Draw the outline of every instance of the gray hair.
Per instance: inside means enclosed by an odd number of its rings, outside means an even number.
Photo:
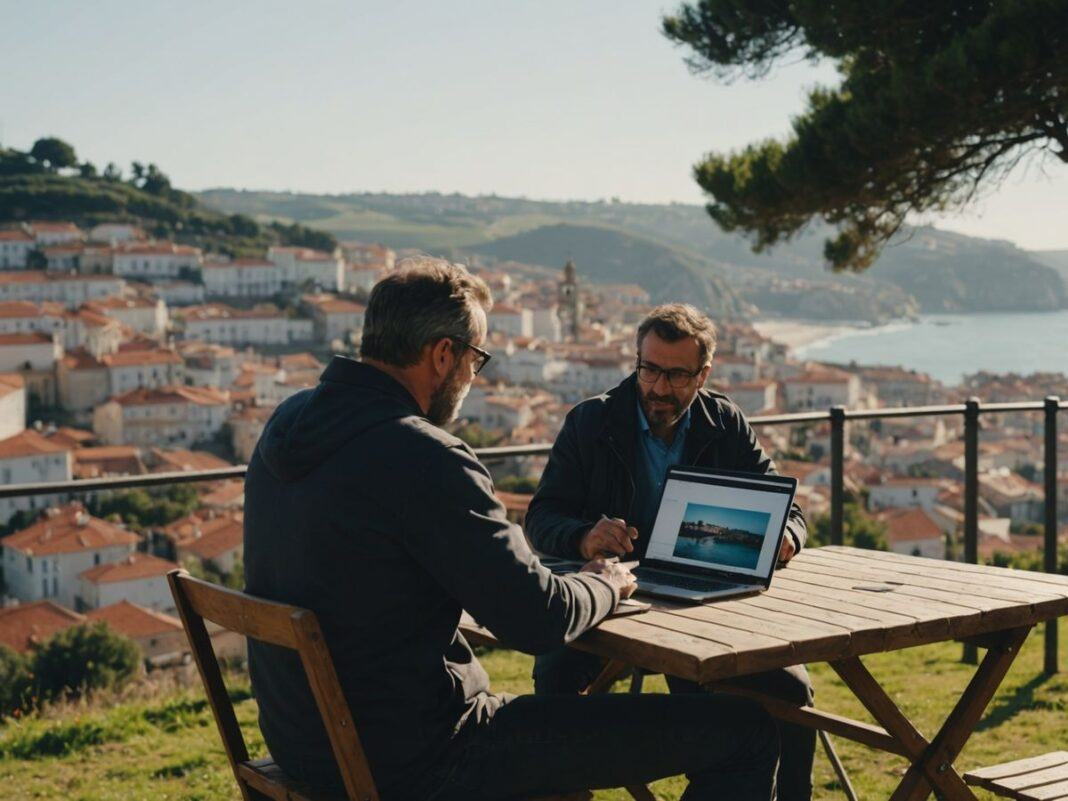
[[[697,340],[702,368],[711,361],[717,342],[717,332],[714,323],[704,314],[690,304],[678,303],[659,305],[651,311],[638,326],[636,342],[639,353],[644,336],[651,330],[660,338],[670,343],[691,337]]]
[[[445,338],[470,342],[478,335],[475,310],[478,306],[488,313],[493,303],[491,291],[482,279],[470,274],[464,266],[428,256],[401,259],[396,269],[376,284],[371,291],[364,318],[361,355],[398,367],[406,367],[417,363],[425,346]],[[463,348],[456,345],[457,352]]]

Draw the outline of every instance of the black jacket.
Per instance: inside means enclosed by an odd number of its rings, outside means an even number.
[[[577,547],[583,535],[604,515],[621,518],[640,530],[635,550],[636,558],[644,556],[653,520],[631,520],[632,503],[636,488],[638,433],[636,375],[632,374],[618,386],[597,397],[583,401],[570,411],[554,443],[548,462],[525,519],[526,533],[539,552],[570,558],[582,558]],[[766,455],[740,409],[723,394],[701,388],[691,407],[690,425],[684,445],[683,462],[688,465],[770,474],[776,473],[773,461]],[[786,531],[793,537],[798,552],[805,545],[806,523],[799,506],[792,505]]]
[[[429,423],[408,391],[381,370],[338,356],[327,367],[317,388],[301,392],[279,405],[259,441],[246,477],[244,549],[246,588],[250,594],[309,608],[318,616],[379,790],[388,798],[416,797],[425,790],[418,782],[466,720],[491,715],[501,703],[490,691],[488,677],[457,628],[464,608],[511,647],[531,653],[550,651],[572,640],[609,614],[619,598],[609,583],[590,574],[560,579],[542,566],[494,494],[489,474],[463,442]],[[260,643],[249,643],[250,672],[267,747],[282,768],[337,777],[328,741],[296,653]]]

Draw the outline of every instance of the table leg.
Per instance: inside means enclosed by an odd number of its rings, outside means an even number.
[[[990,648],[969,684],[934,739],[928,742],[907,719],[857,658],[835,661],[832,666],[872,715],[906,750],[913,763],[891,797],[891,801],[922,801],[928,797],[933,788],[950,801],[973,801],[976,797],[951,765],[972,733],[1019,651],[1031,627],[1027,626],[1001,632],[990,644]]]

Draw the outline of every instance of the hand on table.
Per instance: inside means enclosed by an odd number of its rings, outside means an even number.
[[[598,558],[588,562],[582,567],[580,572],[594,572],[617,588],[620,599],[629,598],[637,588],[636,580],[628,566],[615,561]]]
[[[788,534],[783,538],[782,546],[780,550],[779,559],[780,565],[784,565],[790,561],[796,553],[794,541],[792,536]]]
[[[583,537],[579,545],[580,552],[584,559],[592,560],[602,556],[624,556],[634,550],[633,542],[638,536],[637,528],[628,527],[623,519],[602,517]]]

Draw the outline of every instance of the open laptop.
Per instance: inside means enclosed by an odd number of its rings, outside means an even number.
[[[798,481],[789,477],[675,465],[669,467],[646,552],[641,564],[633,569],[640,594],[697,602],[760,592],[769,588]],[[546,566],[558,573],[564,569],[565,561],[545,559]]]

